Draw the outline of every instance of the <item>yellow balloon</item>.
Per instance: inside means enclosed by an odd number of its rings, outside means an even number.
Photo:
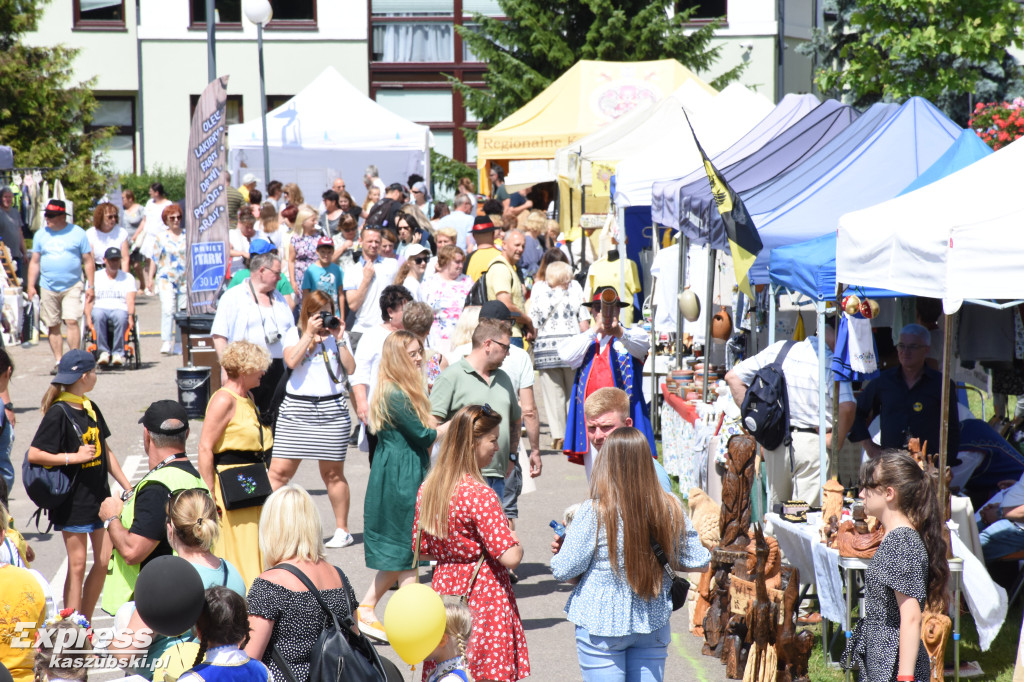
[[[384,626],[390,645],[407,664],[414,665],[424,660],[440,643],[446,628],[446,611],[440,596],[430,587],[424,584],[415,583],[400,588],[389,601],[385,609]]]

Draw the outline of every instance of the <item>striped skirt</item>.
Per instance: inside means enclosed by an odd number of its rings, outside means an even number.
[[[322,397],[310,398],[286,394],[280,408],[276,423],[273,454],[274,458],[345,461],[349,442],[351,419],[347,398],[344,394]]]

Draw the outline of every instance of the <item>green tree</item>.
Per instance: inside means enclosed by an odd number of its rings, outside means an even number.
[[[638,61],[674,58],[693,71],[707,72],[712,70],[719,57],[720,46],[712,46],[713,33],[719,24],[717,20],[697,28],[688,25],[697,7],[670,16],[669,11],[675,3],[671,0],[498,0],[507,21],[475,14],[473,20],[476,26],[460,26],[457,30],[474,54],[489,66],[484,76],[487,90],[476,90],[449,76],[450,83],[461,93],[468,108],[475,113],[483,129],[491,127],[532,99],[579,60]],[[740,64],[717,76],[711,84],[716,87],[723,87],[737,78],[746,65]]]
[[[35,30],[43,4],[34,0],[0,0],[0,143],[12,147],[16,166],[35,166],[59,168],[53,177],[60,178],[70,199],[80,206],[88,206],[105,191],[105,176],[103,164],[94,158],[95,151],[111,133],[106,129],[86,133],[97,105],[91,90],[92,81],[73,84],[72,64],[78,50],[63,47],[32,47],[21,41],[24,34]]]
[[[930,100],[956,121],[966,125],[970,112],[970,101],[1004,99],[1020,93],[1022,86],[1022,70],[1007,49],[1024,46],[1016,30],[1024,21],[1024,8],[1015,0],[833,0],[830,7],[836,14],[836,22],[826,30],[817,32],[811,43],[801,50],[817,55],[821,67],[816,75],[816,84],[827,95],[841,98],[857,106],[866,106],[877,101],[903,101],[913,96],[922,96]]]

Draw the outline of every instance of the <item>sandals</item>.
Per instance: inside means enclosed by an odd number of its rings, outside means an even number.
[[[373,606],[365,605],[359,605],[356,611],[356,619],[359,630],[365,635],[371,638],[384,643],[389,643],[389,641],[383,625],[376,617]]]

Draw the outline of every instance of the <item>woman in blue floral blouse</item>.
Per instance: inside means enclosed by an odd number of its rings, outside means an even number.
[[[161,354],[174,354],[179,352],[180,334],[174,322],[174,313],[185,310],[187,303],[187,290],[185,281],[187,240],[183,228],[183,216],[181,208],[176,204],[172,204],[163,210],[162,218],[169,229],[158,235],[153,252],[153,261],[156,266],[154,284],[161,302]]]
[[[678,499],[660,487],[646,437],[634,427],[622,427],[612,432],[603,445],[591,476],[591,497],[580,505],[550,566],[556,579],[565,581],[578,580],[565,608],[569,620],[576,624],[576,646],[584,682],[619,680],[661,682],[671,635],[669,620],[672,612],[670,593],[671,577],[656,558],[650,541],[657,540],[676,569],[700,570],[711,558],[694,534],[687,534],[683,509]]]

